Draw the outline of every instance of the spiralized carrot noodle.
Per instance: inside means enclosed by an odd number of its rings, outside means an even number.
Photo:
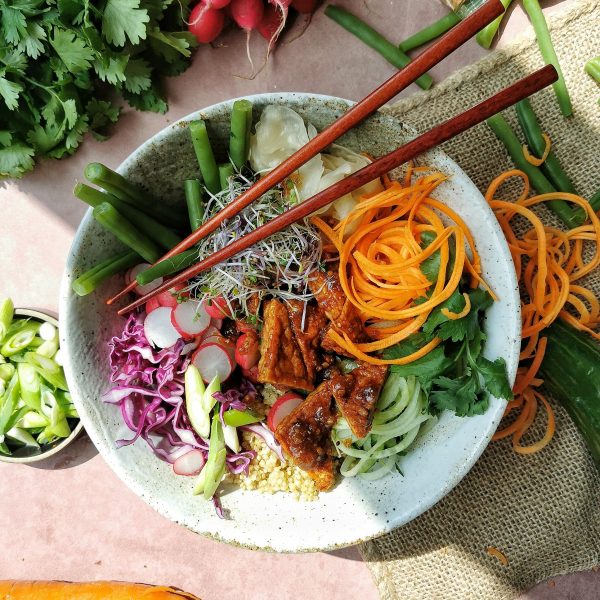
[[[513,391],[516,398],[505,408],[505,416],[516,410],[520,411],[513,423],[497,431],[492,439],[496,440],[511,436],[513,449],[520,454],[529,454],[539,451],[551,441],[555,427],[554,413],[547,400],[538,389],[543,381],[536,377],[547,345],[543,332],[558,316],[580,330],[600,340],[600,302],[592,291],[576,283],[600,265],[600,221],[587,200],[577,195],[560,192],[529,196],[530,187],[526,174],[518,170],[511,170],[504,173],[492,181],[486,194],[486,199],[494,211],[508,242],[522,294],[521,305],[523,347],[519,358],[523,361],[533,358],[529,366],[520,365]],[[553,200],[563,200],[583,209],[588,219],[582,226],[566,231],[544,225],[532,207]],[[534,421],[540,401],[547,413],[546,433],[540,440],[529,446],[520,445],[521,439]],[[507,201],[495,196],[502,184],[514,177],[522,178],[523,189],[517,200]],[[518,215],[529,221],[531,227],[519,236],[511,221]],[[584,242],[594,245],[590,259],[584,260]]]
[[[508,566],[509,562],[505,554],[498,549],[491,546],[486,549],[487,554],[497,559],[503,566]]]
[[[545,142],[545,147],[542,157],[538,158],[532,155],[531,154],[527,146],[523,144],[523,154],[526,160],[531,164],[535,166],[539,166],[543,164],[547,158],[550,152],[552,143],[550,138],[547,134],[543,133],[542,136]]]
[[[349,301],[357,308],[371,341],[358,344],[333,329],[329,334],[330,338],[352,356],[373,364],[407,364],[425,355],[439,344],[436,338],[410,356],[396,359],[383,359],[375,354],[403,340],[420,329],[433,309],[448,299],[457,289],[464,273],[470,274],[473,287],[482,280],[480,259],[471,233],[463,220],[447,206],[432,197],[432,193],[448,177],[427,167],[409,166],[404,183],[389,180],[384,191],[361,200],[350,213],[333,227],[319,217],[312,218],[312,222],[339,253],[339,275],[341,286]],[[429,281],[421,269],[423,262],[435,253],[439,253],[439,270],[435,281]],[[459,313],[449,313],[448,318],[456,319],[465,316],[470,311],[470,298],[465,294],[465,309]],[[424,233],[434,234],[433,241],[424,249],[422,243]],[[454,262],[450,262],[451,250],[454,254]]]

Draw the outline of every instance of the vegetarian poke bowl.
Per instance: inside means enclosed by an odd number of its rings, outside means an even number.
[[[501,417],[516,371],[520,339],[519,301],[513,266],[505,239],[483,197],[459,167],[438,150],[343,197],[313,215],[263,239],[245,251],[153,297],[120,317],[117,309],[155,289],[175,273],[199,261],[407,141],[412,133],[391,117],[378,112],[196,244],[171,259],[160,261],[162,255],[292,154],[350,106],[347,100],[305,94],[267,94],[211,106],[166,128],[134,152],[115,173],[99,163],[89,164],[74,194],[94,207],[81,222],[66,268],[61,295],[61,338],[70,390],[88,434],[116,473],[139,495],[162,514],[199,533],[244,546],[279,551],[309,551],[341,547],[380,535],[413,519],[443,497],[465,475],[486,446]],[[133,292],[115,305],[106,302],[128,283]]]

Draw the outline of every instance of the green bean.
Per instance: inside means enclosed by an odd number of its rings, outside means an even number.
[[[437,21],[417,32],[399,44],[399,48],[402,52],[406,53],[431,41],[438,38],[460,22],[460,18],[453,12],[449,13]]]
[[[220,190],[220,184],[218,168],[211,145],[205,123],[201,120],[190,122],[189,127],[192,141],[202,176],[207,189],[212,195],[217,194]]]
[[[107,279],[118,273],[122,272],[141,261],[141,256],[136,252],[132,251],[128,251],[115,256],[111,257],[93,267],[84,273],[71,284],[73,291],[80,296],[84,296],[92,292],[102,283]]]
[[[248,158],[249,149],[248,142],[248,136],[247,134],[252,122],[252,103],[247,100],[244,99],[235,101],[232,108],[229,153],[230,158],[237,170],[241,170]]]
[[[150,263],[156,263],[160,258],[162,253],[156,243],[138,229],[109,203],[105,202],[100,204],[93,209],[93,216],[103,227],[112,233],[124,244],[139,254],[146,261]]]
[[[128,220],[134,222],[139,230],[165,249],[169,250],[181,242],[181,237],[177,235],[170,229],[152,217],[144,213],[133,206],[122,201],[112,194],[98,190],[82,183],[77,183],[74,189],[73,193],[76,197],[92,207],[97,206],[103,202],[108,202],[118,210]]]
[[[526,173],[533,187],[541,194],[555,192],[556,190],[541,171],[526,160],[523,154],[522,147],[520,142],[504,118],[500,115],[495,115],[486,120],[488,125],[499,139],[504,144],[516,167]],[[548,207],[570,228],[577,226],[578,219],[567,202],[560,200],[554,200],[547,203]]]
[[[501,23],[506,14],[506,11],[512,2],[514,0],[500,0],[505,9],[505,12],[481,30],[476,36],[476,40],[483,48],[489,49]]]
[[[176,227],[185,227],[185,220],[171,207],[163,204],[130,182],[123,176],[100,163],[90,163],[85,167],[84,176],[92,183],[112,194],[120,200],[133,206],[164,224]]]
[[[586,63],[584,67],[585,72],[597,82],[595,83],[600,83],[600,56],[597,56]]]
[[[229,178],[233,176],[234,172],[234,166],[230,163],[225,163],[218,166],[220,180],[221,190],[229,189]]]
[[[535,32],[541,54],[546,64],[553,64],[558,73],[559,79],[552,85],[562,114],[566,117],[572,115],[572,105],[561,68],[555,51],[544,15],[540,6],[538,0],[523,0],[523,7],[529,17]]]
[[[530,150],[535,154],[537,158],[541,158],[545,150],[546,142],[543,137],[543,133],[529,100],[525,99],[520,102],[516,105],[517,116],[522,130],[525,136]],[[564,192],[575,194],[577,193],[573,185],[564,172],[555,154],[551,151],[544,162],[541,166],[542,170],[557,190]]]
[[[10,298],[6,298],[0,301],[0,343],[1,343],[9,328],[12,322],[14,314],[14,306],[12,301]]]
[[[167,276],[180,271],[199,261],[199,257],[197,248],[192,248],[182,252],[176,256],[163,260],[138,274],[135,278],[140,285],[145,285],[161,277]]]
[[[333,5],[328,5],[325,10],[325,14],[348,31],[358,37],[361,41],[375,50],[389,62],[397,68],[401,69],[411,62],[411,59],[397,47],[372,28],[355,16],[341,8]],[[429,89],[433,83],[431,76],[425,73],[415,81],[423,89]]]
[[[202,189],[199,180],[196,179],[184,180],[184,189],[191,230],[194,231],[203,223],[204,207],[202,197]]]

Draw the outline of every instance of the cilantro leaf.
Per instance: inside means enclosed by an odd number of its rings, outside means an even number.
[[[32,22],[27,22],[25,34],[22,38],[17,48],[20,52],[24,52],[30,57],[34,59],[38,58],[43,53],[44,49],[43,41],[46,40],[46,31],[38,23]]]
[[[497,397],[509,400],[513,397],[512,391],[507,378],[505,362],[503,358],[499,358],[492,362],[481,355],[475,363],[475,367],[478,372],[483,378],[485,387],[489,393]]]
[[[110,102],[93,99],[86,104],[86,111],[89,116],[89,128],[94,138],[100,141],[106,139],[105,131],[108,126],[118,120],[120,111],[118,107],[113,106]]]
[[[21,177],[27,171],[33,168],[34,163],[33,161],[34,149],[23,144],[19,143],[13,143],[10,147],[0,148],[0,177]]]
[[[157,27],[149,32],[150,38],[150,43],[155,51],[160,54],[169,62],[175,60],[179,54],[187,58],[191,55],[190,49],[197,45],[196,39],[190,32],[166,32],[160,31]]]
[[[129,58],[128,54],[117,55],[116,53],[111,53],[109,54],[105,54],[94,61],[93,66],[95,71],[102,81],[117,85],[125,80],[125,71]]]
[[[8,44],[17,45],[26,35],[26,18],[24,14],[16,8],[8,6],[4,6],[0,8],[1,20],[1,33]]]
[[[441,262],[440,251],[436,250],[433,254],[421,262],[421,266],[420,267],[421,271],[430,282],[435,282],[438,276]],[[429,231],[425,231],[421,233],[421,248],[426,249],[437,238],[436,233]]]
[[[423,384],[445,373],[452,364],[452,360],[445,356],[444,347],[440,345],[423,357],[405,365],[392,365],[389,370],[403,376],[416,375]]]
[[[23,91],[23,86],[10,80],[5,77],[5,70],[0,70],[0,93],[6,105],[11,110],[18,108],[18,101],[20,93]]]
[[[123,92],[123,96],[131,106],[140,110],[146,110],[161,113],[166,113],[168,106],[164,98],[157,85],[153,84],[150,89],[147,90],[140,94],[135,94],[125,91]]]
[[[0,131],[0,145],[4,146],[8,146],[11,144],[12,138],[12,134],[8,131]]]
[[[442,309],[446,309],[451,312],[458,313],[465,307],[465,300],[457,288],[448,299],[433,309],[422,328],[424,333],[429,335],[433,335],[436,328],[441,324],[450,320],[442,313]]]
[[[150,19],[147,10],[139,8],[140,4],[140,0],[107,0],[102,18],[102,33],[109,43],[119,47],[124,46],[127,37],[132,44],[138,44],[141,40],[146,39],[146,24]]]
[[[130,92],[137,94],[150,88],[152,84],[151,77],[151,68],[147,61],[140,59],[130,59],[124,73],[125,77],[124,86]]]
[[[86,45],[84,41],[71,31],[68,31],[54,27],[53,36],[50,40],[50,43],[69,71],[73,73],[77,73],[90,68],[90,64],[94,56],[93,50]]]
[[[451,379],[447,377],[440,377],[434,380],[435,388],[430,392],[429,397],[431,403],[438,411],[451,410],[455,412],[457,416],[471,416],[477,414],[483,414],[490,404],[487,395],[479,395],[479,385],[476,377],[474,377],[472,373],[468,372],[460,378],[455,379]]]
[[[459,319],[452,320],[448,320],[440,324],[435,334],[444,340],[450,340],[457,342],[464,339],[471,340],[475,337],[480,330],[480,313],[486,310],[493,302],[493,300],[487,291],[478,288],[469,292],[471,305],[471,309],[467,315]]]

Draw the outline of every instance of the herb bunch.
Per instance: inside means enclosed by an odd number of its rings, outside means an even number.
[[[120,110],[114,99],[119,95],[136,109],[165,113],[167,105],[160,83],[160,75],[175,76],[187,68],[192,49],[196,44],[194,36],[184,30],[188,13],[188,0],[0,0],[0,177],[19,177],[33,168],[36,157],[62,158],[73,153],[80,143],[84,134],[89,131],[98,139],[105,139],[108,126],[118,120]]]

